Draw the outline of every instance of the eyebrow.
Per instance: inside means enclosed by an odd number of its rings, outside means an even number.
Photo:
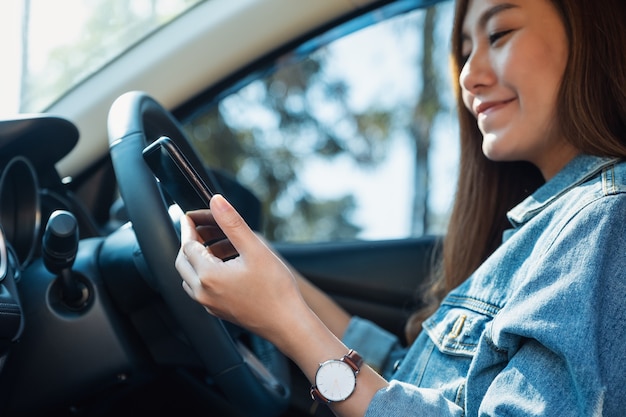
[[[509,9],[518,8],[519,6],[509,3],[501,3],[485,11],[481,16],[479,20],[479,27],[485,27],[488,21],[496,15],[504,11]]]
[[[488,21],[498,14],[504,11],[520,7],[519,6],[511,3],[500,3],[490,8],[483,12],[478,21],[479,28],[485,28],[488,22]],[[468,40],[469,36],[466,33],[466,31],[462,31],[462,37],[461,35],[462,40]]]

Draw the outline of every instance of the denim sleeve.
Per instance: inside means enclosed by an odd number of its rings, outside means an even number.
[[[507,415],[513,415],[513,409],[520,414],[521,406],[542,410],[542,415],[611,416],[624,415],[624,387],[626,383],[626,358],[624,344],[626,337],[626,284],[624,268],[626,264],[626,227],[621,219],[626,211],[626,194],[615,194],[596,200],[580,198],[582,208],[566,221],[563,226],[546,245],[539,262],[535,262],[525,271],[527,278],[515,291],[487,329],[484,350],[502,362],[510,358],[506,366],[495,375],[485,372],[473,381],[480,383],[480,378],[484,377],[491,382],[486,392],[478,395],[483,400],[479,411],[487,414],[499,411]],[[488,357],[482,354],[481,361]]]
[[[373,398],[366,412],[365,417],[407,417],[412,416],[435,417],[462,417],[464,414],[463,410],[452,402],[445,399],[438,390],[423,388],[418,388],[414,385],[394,380],[386,387],[378,391]]]
[[[447,400],[437,390],[418,388],[414,385],[390,379],[395,371],[396,361],[402,359],[407,352],[407,348],[403,347],[397,337],[368,320],[355,316],[353,316],[344,334],[342,341],[349,347],[358,351],[369,366],[375,369],[390,382],[388,387],[377,392],[373,398],[367,410],[366,417],[387,417],[391,415],[395,417],[413,416],[415,410],[420,410],[420,416],[463,416],[462,409]]]
[[[385,330],[368,320],[355,316],[353,316],[343,336],[342,340],[345,345],[359,352],[367,364],[388,380],[394,371],[395,362],[402,358],[406,352],[406,350],[395,335]]]

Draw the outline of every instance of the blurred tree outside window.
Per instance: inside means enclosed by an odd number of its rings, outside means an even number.
[[[261,199],[264,208],[265,234],[273,241],[308,242],[359,239],[392,239],[444,233],[455,184],[458,154],[454,102],[448,76],[449,31],[452,20],[450,2],[427,9],[415,11],[382,21],[338,39],[300,59],[287,55],[277,62],[277,71],[256,80],[185,121],[186,130],[208,166],[229,172]]]

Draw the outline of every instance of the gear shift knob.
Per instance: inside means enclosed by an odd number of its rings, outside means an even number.
[[[45,229],[42,240],[42,248],[44,264],[48,271],[57,276],[61,291],[61,299],[66,306],[72,309],[78,309],[83,308],[89,298],[89,291],[86,285],[73,273],[72,268],[78,251],[79,233],[77,220],[71,212],[63,210],[56,210],[50,216]]]
[[[63,270],[71,268],[75,260],[78,248],[79,234],[77,221],[73,214],[64,210],[56,210],[51,215],[47,223],[43,236],[42,245],[44,264],[49,271],[54,274],[60,274]]]

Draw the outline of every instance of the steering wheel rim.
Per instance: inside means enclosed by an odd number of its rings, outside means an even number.
[[[163,135],[171,137],[195,167],[203,166],[176,119],[152,97],[142,91],[132,91],[119,96],[110,107],[108,119],[109,150],[121,195],[144,258],[157,283],[161,295],[192,347],[197,352],[207,372],[220,388],[229,403],[247,415],[274,417],[279,415],[289,406],[290,388],[274,374],[284,377],[287,366],[286,358],[273,356],[272,361],[274,368],[268,373],[254,365],[259,361],[253,353],[242,351],[242,346],[233,339],[221,320],[207,313],[201,305],[190,298],[182,288],[180,276],[173,264],[180,246],[180,237],[173,223],[157,182],[142,158],[142,151],[148,143]],[[208,183],[212,183],[207,170],[201,169],[199,173],[205,176]]]

